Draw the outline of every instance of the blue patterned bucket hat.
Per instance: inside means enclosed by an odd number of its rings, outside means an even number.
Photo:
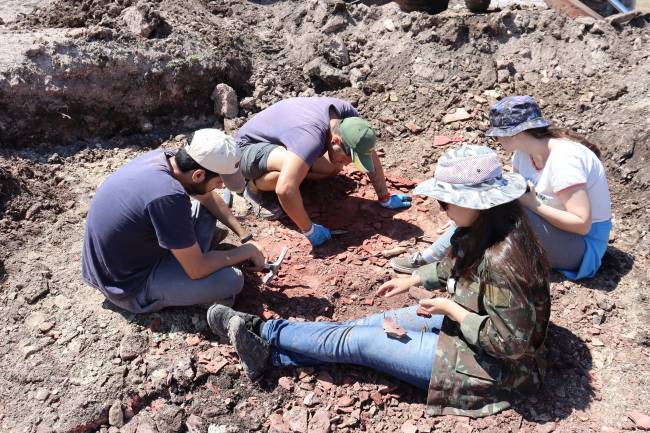
[[[495,103],[490,112],[490,119],[491,127],[486,133],[487,136],[500,137],[507,136],[513,136],[523,131],[530,129],[550,126],[551,122],[543,118],[539,107],[532,97],[528,96],[511,96],[502,99]]]
[[[503,173],[500,158],[493,150],[487,147],[464,144],[460,147],[448,150],[439,158],[434,177],[418,185],[414,190],[415,194],[429,196],[446,203],[450,203],[465,208],[482,210],[491,208],[514,200],[522,196],[526,189],[526,180],[518,173]]]

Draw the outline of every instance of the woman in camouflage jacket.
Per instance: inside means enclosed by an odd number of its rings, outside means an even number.
[[[411,286],[420,285],[430,289],[445,287],[450,296],[421,300],[420,305],[386,312],[347,322],[297,322],[280,319],[266,321],[216,304],[208,312],[208,322],[212,330],[229,338],[237,351],[245,371],[253,379],[260,377],[270,360],[277,367],[314,365],[328,363],[350,363],[377,369],[428,391],[428,411],[432,414],[454,414],[475,417],[490,415],[509,407],[512,401],[539,389],[544,371],[544,341],[549,320],[550,304],[547,263],[517,200],[525,192],[526,182],[519,174],[503,174],[498,156],[487,147],[466,145],[446,152],[439,160],[434,178],[418,186],[415,193],[434,197],[458,227],[453,237],[450,255],[442,261],[421,267],[411,277],[387,281],[376,291],[379,296],[393,296],[407,291]]]

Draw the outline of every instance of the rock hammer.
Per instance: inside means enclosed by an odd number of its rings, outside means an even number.
[[[264,265],[264,269],[268,271],[264,276],[262,282],[266,284],[276,275],[288,251],[288,247],[284,246],[277,260],[273,262],[268,262]]]

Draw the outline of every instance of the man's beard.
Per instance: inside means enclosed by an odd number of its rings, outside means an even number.
[[[207,193],[207,181],[203,181],[202,183],[198,184],[194,184],[189,186],[185,186],[184,188],[188,194],[192,196],[197,195],[202,195]]]

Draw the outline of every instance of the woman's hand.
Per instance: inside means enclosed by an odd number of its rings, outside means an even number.
[[[448,315],[449,307],[449,302],[454,302],[447,298],[432,298],[430,299],[423,299],[419,301],[419,305],[430,314],[435,315],[433,314],[444,315]]]
[[[469,312],[469,311],[451,299],[445,298],[433,298],[431,299],[424,299],[419,301],[420,307],[431,314],[439,314],[447,316],[451,319],[461,324]]]
[[[377,296],[390,297],[405,292],[412,286],[418,285],[422,282],[419,277],[415,275],[410,276],[412,277],[392,279],[386,282],[380,286],[376,293]]]
[[[536,207],[539,204],[536,191],[533,182],[527,181],[528,188],[526,193],[518,199],[521,205],[531,209]]]

